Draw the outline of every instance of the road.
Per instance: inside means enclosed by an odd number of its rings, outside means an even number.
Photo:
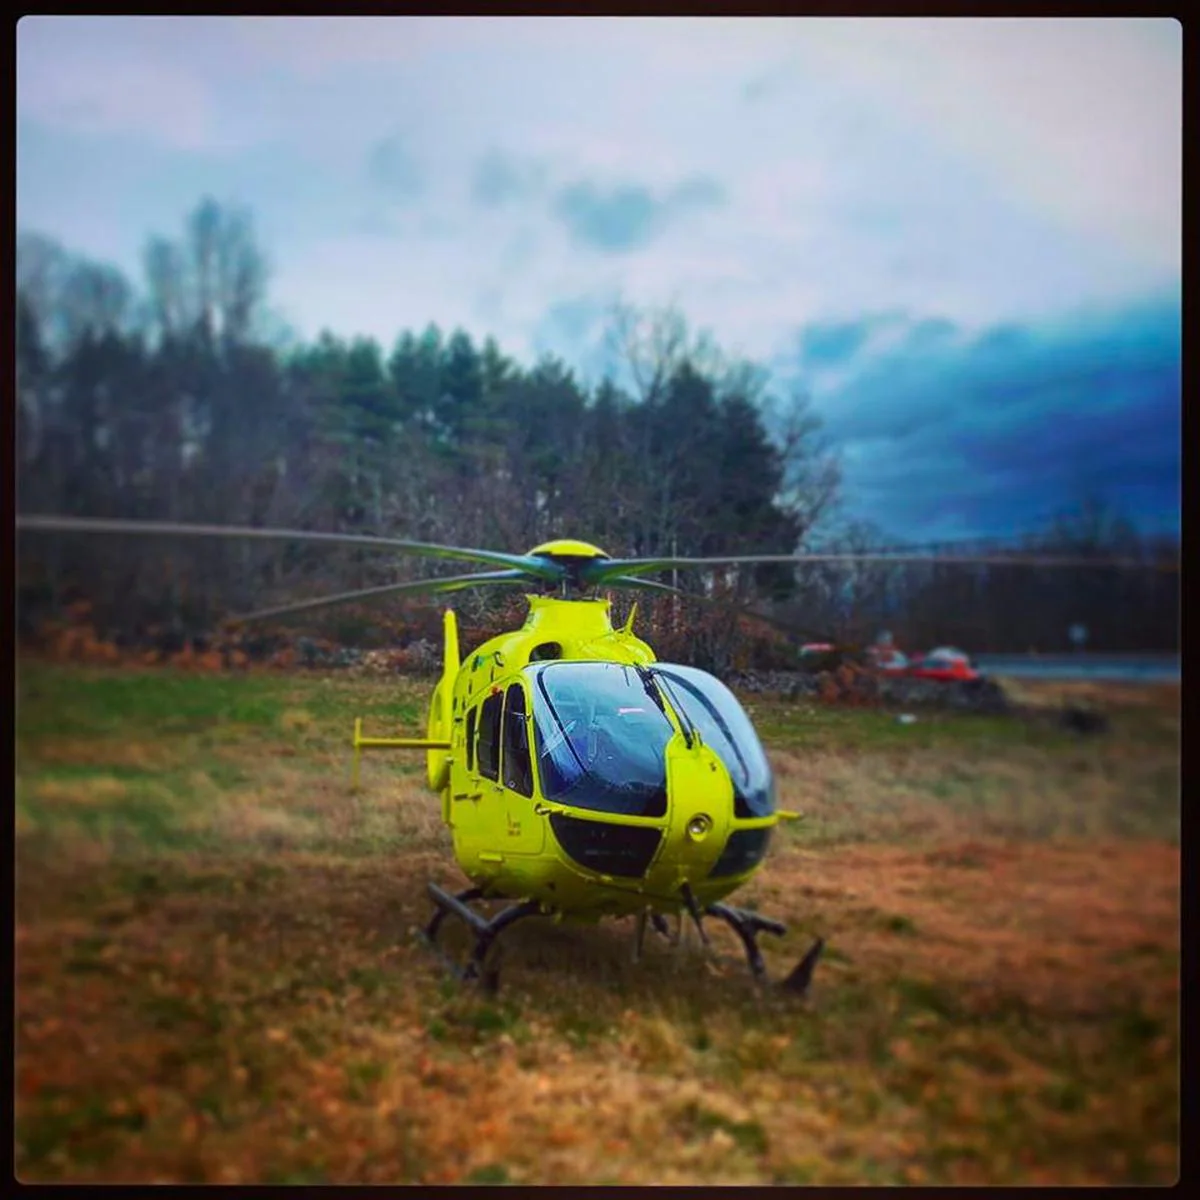
[[[972,658],[975,664],[984,674],[1051,680],[1085,680],[1157,683],[1176,682],[1180,681],[1180,661],[1177,655],[1162,654],[1132,655],[1111,655],[1078,653],[1055,655],[982,655]]]

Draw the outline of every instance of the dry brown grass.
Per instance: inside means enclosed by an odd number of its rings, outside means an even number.
[[[1177,683],[1161,683],[1143,684],[1103,681],[1056,681],[1004,677],[997,680],[1007,695],[1015,702],[1041,708],[1060,708],[1066,704],[1088,705],[1103,709],[1155,708],[1165,713],[1179,713],[1182,687]]]
[[[357,712],[382,730],[418,720],[420,689],[363,681],[282,678],[237,692],[197,674],[180,691],[166,674],[120,689],[95,673],[27,677],[19,721],[17,919],[17,1168],[23,1180],[611,1183],[1167,1183],[1177,1175],[1180,860],[1177,844],[1177,756],[1169,711],[1115,703],[1110,739],[1087,741],[995,723],[919,725],[902,734],[870,714],[820,719],[757,700],[784,801],[809,815],[779,838],[764,870],[737,898],[789,922],[788,936],[763,944],[776,977],[821,933],[829,946],[807,1001],[754,989],[730,934],[714,929],[718,958],[703,958],[693,937],[677,954],[655,941],[635,967],[626,926],[517,925],[504,940],[503,992],[495,999],[453,986],[413,933],[428,917],[425,880],[458,881],[434,799],[420,788],[422,761],[364,756],[362,792],[348,792],[348,729]]]

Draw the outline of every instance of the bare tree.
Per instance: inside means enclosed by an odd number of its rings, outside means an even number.
[[[660,397],[667,383],[685,362],[690,362],[697,371],[710,377],[722,374],[725,368],[724,358],[707,331],[691,332],[685,315],[676,303],[656,308],[640,309],[625,301],[618,301],[612,307],[605,337],[606,349],[628,376],[634,397],[643,402],[652,402]]]
[[[841,462],[829,439],[822,434],[822,421],[812,410],[809,396],[795,388],[784,400],[766,402],[766,419],[780,446],[784,465],[784,476],[780,499],[782,504],[795,515],[800,526],[802,539],[817,528],[830,515],[839,496],[842,479]]]

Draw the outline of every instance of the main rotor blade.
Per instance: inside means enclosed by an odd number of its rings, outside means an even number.
[[[410,554],[449,559],[468,560],[521,569],[543,580],[556,581],[563,577],[564,568],[543,558],[376,536],[264,528],[117,519],[81,518],[53,515],[24,515],[15,518],[18,531],[230,538],[322,543],[332,545],[354,545],[402,551]]]
[[[605,580],[604,587],[626,587],[646,590],[663,591],[684,596],[690,595],[674,586],[656,581],[629,576],[616,576]]]
[[[737,617],[750,617],[761,621],[792,637],[802,637],[806,640],[836,642],[835,638],[823,632],[816,632],[768,614],[744,602],[730,602],[729,598],[709,595],[634,577],[620,577],[603,586],[623,586],[635,588],[650,588],[675,594],[685,601],[695,601],[713,608],[724,606]]]
[[[927,554],[814,553],[795,555],[761,555],[710,557],[601,560],[585,564],[580,569],[581,578],[587,583],[601,584],[615,575],[630,576],[664,570],[738,565],[827,563],[846,564],[863,562],[876,563],[909,563],[1011,566],[1086,567],[1175,570],[1178,564],[1164,564],[1126,558],[1092,558],[1084,556],[1039,555],[954,555],[940,556]]]
[[[247,614],[227,618],[225,623],[242,623],[280,616],[357,600],[364,600],[390,594],[407,593],[412,594],[449,592],[480,586],[521,584],[529,581],[522,570],[510,570],[405,582],[359,590],[257,611]]]

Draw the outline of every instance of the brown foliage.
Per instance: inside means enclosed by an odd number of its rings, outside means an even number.
[[[877,687],[873,674],[865,668],[852,662],[844,661],[833,672],[826,672],[821,675],[818,697],[823,704],[851,707],[872,707],[878,703]]]
[[[92,625],[84,621],[85,612],[78,610],[79,623],[46,631],[43,642],[49,657],[54,661],[79,663],[93,665],[114,665],[122,659],[118,648],[110,642],[100,639]]]
[[[192,668],[196,660],[196,655],[192,644],[189,640],[182,649],[170,656],[168,662],[174,667],[185,670]]]

